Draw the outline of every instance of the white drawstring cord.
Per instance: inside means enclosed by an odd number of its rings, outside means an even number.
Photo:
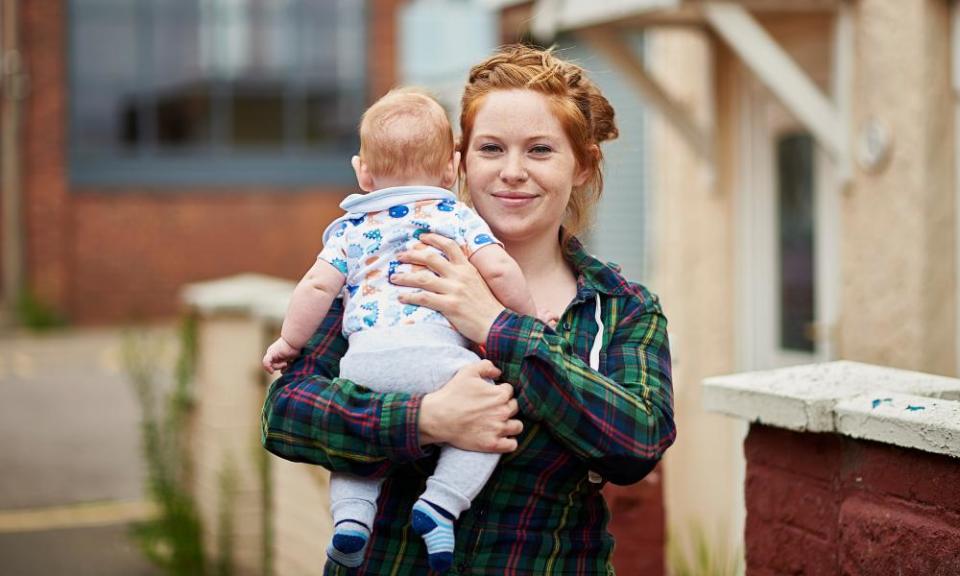
[[[594,371],[599,371],[599,359],[603,341],[604,328],[602,320],[602,313],[600,296],[597,292],[595,307],[595,320],[598,326],[596,336],[590,354],[590,366]],[[590,483],[599,484],[604,481],[601,475],[591,470],[588,473],[588,480]]]

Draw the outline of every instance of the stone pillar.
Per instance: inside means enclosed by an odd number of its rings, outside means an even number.
[[[753,576],[788,574],[866,576],[876,574],[906,574],[945,575],[960,573],[960,495],[955,488],[960,480],[960,380],[848,362],[832,363],[713,378],[703,383],[706,407],[753,422],[745,444],[747,463],[746,575]]]
[[[267,454],[260,445],[260,413],[265,393],[266,376],[259,365],[269,337],[264,319],[254,312],[259,301],[288,297],[293,287],[292,283],[254,275],[243,275],[222,280],[190,285],[185,289],[183,298],[198,317],[197,368],[194,387],[196,404],[192,415],[190,444],[193,461],[194,495],[198,505],[203,530],[205,550],[213,558],[229,555],[238,575],[267,574],[272,553],[268,527],[272,496],[269,492],[271,482]]]

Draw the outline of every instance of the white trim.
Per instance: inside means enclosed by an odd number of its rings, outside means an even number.
[[[537,0],[534,6],[531,27],[531,31],[535,37],[541,40],[551,40],[558,32],[562,31],[606,24],[628,17],[659,9],[679,8],[682,0],[608,0],[596,1],[574,0]]]
[[[842,281],[840,228],[842,209],[840,202],[841,195],[852,179],[851,141],[852,95],[854,24],[852,6],[844,1],[839,7],[835,18],[831,76],[833,96],[838,108],[841,121],[838,125],[844,154],[831,165],[824,154],[818,154],[817,162],[821,165],[817,175],[815,258],[816,295],[817,355],[820,361],[834,360],[837,356],[837,327],[840,317]]]
[[[601,55],[619,71],[640,93],[643,99],[654,109],[661,113],[666,120],[674,127],[698,156],[706,162],[707,166],[712,167],[714,155],[712,130],[697,125],[689,109],[677,102],[667,91],[658,80],[648,73],[641,59],[628,47],[619,34],[614,31],[605,31],[585,29],[577,32],[576,37],[588,45],[590,49]]]
[[[703,8],[706,18],[716,32],[757,76],[814,135],[817,141],[837,160],[841,159],[846,147],[842,140],[843,136],[839,130],[840,116],[835,106],[782,48],[742,6],[725,2],[704,4]]]
[[[750,247],[755,245],[752,207],[754,203],[753,197],[757,179],[752,161],[752,151],[755,147],[755,116],[750,113],[753,97],[748,83],[738,69],[736,84],[737,102],[731,106],[733,117],[737,119],[737,139],[735,149],[737,153],[737,168],[734,172],[737,179],[733,186],[735,197],[734,230],[736,237],[735,263],[736,309],[736,370],[741,371],[752,370],[756,365],[756,351],[754,323],[755,308],[754,285],[751,279],[757,277],[756,260],[750,256]]]
[[[492,10],[499,10],[530,3],[535,0],[480,0],[483,6]]]
[[[960,376],[960,0],[955,0],[951,5],[952,18],[951,33],[952,65],[951,69],[954,104],[954,162],[955,212],[954,217],[956,286],[954,292],[954,296],[957,301],[955,306],[956,310],[955,327],[956,336],[955,367],[956,373]]]

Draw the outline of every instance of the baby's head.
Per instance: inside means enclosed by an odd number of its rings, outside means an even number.
[[[440,104],[425,92],[414,88],[400,88],[391,91],[376,102],[364,113],[360,127],[360,153],[351,160],[360,188],[367,192],[391,186],[412,185],[428,185],[448,188],[455,182],[460,153],[455,151],[452,130],[446,115]]]

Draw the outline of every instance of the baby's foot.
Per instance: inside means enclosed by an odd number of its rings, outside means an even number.
[[[370,534],[369,528],[362,523],[351,520],[344,520],[337,523],[331,545],[327,548],[327,555],[333,561],[346,567],[354,568],[359,566],[363,561],[365,550]]]
[[[422,537],[427,547],[429,566],[435,571],[444,573],[452,564],[455,540],[453,529],[454,516],[442,508],[420,498],[413,506],[412,519],[413,530]]]

